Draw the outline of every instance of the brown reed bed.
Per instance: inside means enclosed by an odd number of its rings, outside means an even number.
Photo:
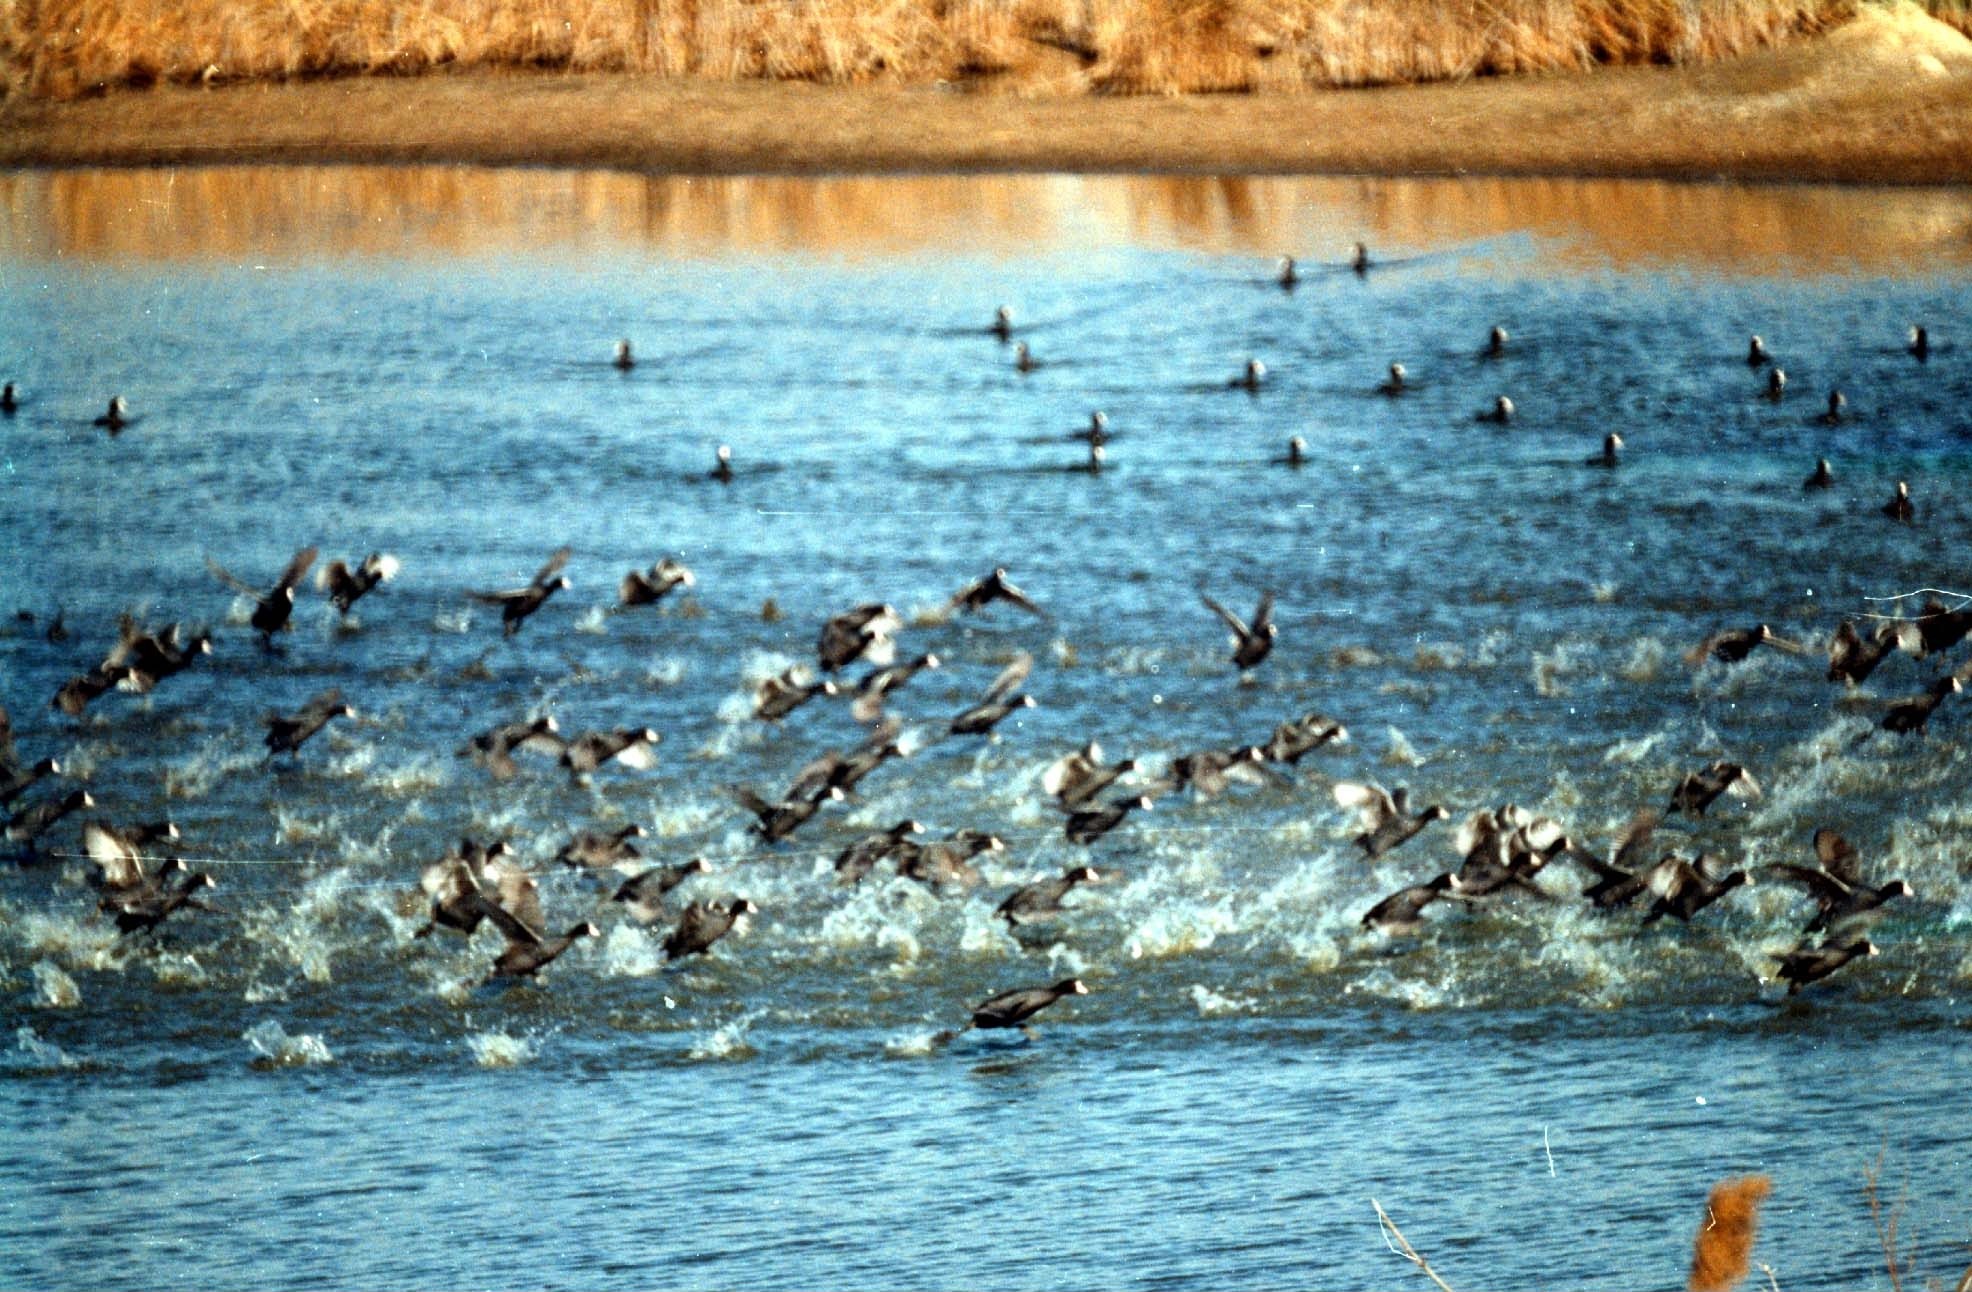
[[[364,75],[409,75],[443,69],[555,69],[742,80],[1009,86],[1026,92],[1175,93],[1397,84],[1624,64],[1680,64],[1724,58],[1826,29],[1873,0],[282,0],[16,0],[0,7],[0,94],[63,99],[124,87]],[[1931,14],[1972,33],[1972,0],[1925,0]]]

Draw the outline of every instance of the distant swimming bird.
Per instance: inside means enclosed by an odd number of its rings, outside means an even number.
[[[1013,329],[1013,314],[1009,307],[1003,305],[996,307],[993,323],[988,330],[1003,343],[1011,337]]]
[[[1496,397],[1492,408],[1477,415],[1478,420],[1500,425],[1510,424],[1515,418],[1517,411],[1511,399],[1503,394]]]
[[[332,603],[345,617],[355,602],[381,583],[393,579],[400,569],[400,564],[395,557],[382,553],[372,553],[353,570],[341,560],[333,561],[317,574],[318,587],[328,591]]]
[[[94,797],[79,788],[58,799],[51,799],[29,804],[16,812],[8,819],[4,833],[6,841],[32,845],[39,837],[60,820],[74,812],[92,809],[95,805]]]
[[[1067,894],[1078,884],[1100,882],[1101,876],[1096,869],[1086,866],[1070,868],[1057,878],[1038,881],[1024,886],[1005,899],[993,912],[1011,927],[1052,921],[1068,911],[1062,903]]]
[[[817,654],[820,665],[827,672],[836,672],[866,655],[879,664],[889,664],[890,636],[903,625],[894,608],[885,604],[869,603],[832,617],[824,625],[817,642]]]
[[[858,722],[869,723],[881,720],[887,697],[904,686],[920,671],[938,669],[942,662],[935,654],[926,653],[874,670],[864,676],[855,686],[855,698],[851,708],[852,717]]]
[[[820,790],[806,795],[769,802],[746,786],[735,786],[729,791],[739,803],[756,817],[756,823],[748,828],[767,842],[775,842],[787,837],[816,814],[825,801],[840,801],[845,797],[843,791],[831,785],[824,785]]]
[[[626,880],[612,896],[611,901],[622,905],[627,915],[637,924],[648,925],[664,918],[666,914],[662,904],[664,897],[691,876],[710,872],[711,866],[700,857],[679,865],[647,869]]]
[[[581,830],[557,852],[555,861],[570,868],[595,870],[621,868],[642,859],[642,854],[631,840],[646,837],[648,832],[641,826],[633,823],[613,832]]]
[[[834,682],[826,680],[813,680],[802,666],[796,664],[778,675],[764,679],[755,690],[753,713],[756,718],[767,721],[780,721],[818,695],[835,696],[838,688]]]
[[[1640,922],[1647,926],[1668,915],[1685,922],[1735,888],[1748,882],[1746,871],[1737,869],[1719,875],[1725,863],[1709,854],[1701,854],[1694,864],[1672,856],[1652,873],[1651,888],[1657,898]]]
[[[1286,454],[1280,461],[1284,465],[1294,468],[1299,468],[1305,464],[1307,443],[1302,436],[1293,436],[1288,442]]]
[[[1898,481],[1894,498],[1880,509],[1884,515],[1896,522],[1906,524],[1915,524],[1915,513],[1907,482]]]
[[[1078,979],[1068,979],[1048,987],[1023,989],[998,994],[972,1007],[969,1027],[984,1030],[1024,1026],[1032,1016],[1066,996],[1088,994],[1088,988]]]
[[[1365,243],[1357,242],[1353,246],[1350,268],[1359,275],[1364,275],[1372,266],[1372,261]]]
[[[503,635],[514,636],[527,619],[542,607],[555,592],[572,587],[571,582],[560,573],[572,555],[572,548],[564,546],[553,553],[526,587],[502,591],[469,593],[472,598],[483,603],[502,607]]]
[[[1819,420],[1825,425],[1838,425],[1844,420],[1847,401],[1843,392],[1838,389],[1832,389],[1828,396],[1826,410]]]
[[[1808,648],[1777,636],[1768,625],[1763,623],[1749,629],[1723,629],[1714,632],[1686,652],[1684,658],[1687,664],[1696,667],[1711,659],[1732,663],[1744,662],[1757,647],[1764,645],[1792,654],[1806,654]]]
[[[723,906],[711,903],[691,903],[681,916],[678,924],[663,942],[663,949],[667,960],[678,959],[688,955],[706,955],[714,944],[730,932],[741,917],[757,914],[759,909],[752,901],[742,898],[733,898]]]
[[[1084,430],[1075,434],[1072,438],[1080,439],[1092,445],[1103,445],[1108,437],[1108,419],[1105,413],[1101,411],[1091,412],[1089,426]]]
[[[1033,664],[1032,655],[1022,651],[998,676],[987,690],[979,703],[963,711],[952,719],[948,729],[952,735],[990,734],[997,725],[1017,709],[1035,706],[1036,702],[1031,695],[1017,694],[1029,675]]]
[[[1106,459],[1105,449],[1102,444],[1091,444],[1086,462],[1082,470],[1091,475],[1100,474],[1104,467]]]
[[[1058,759],[1042,771],[1041,782],[1043,791],[1054,798],[1059,808],[1070,813],[1088,810],[1100,794],[1121,777],[1138,769],[1136,759],[1126,759],[1114,764],[1105,764],[1101,747],[1091,740],[1080,749]]]
[[[1487,345],[1483,353],[1484,357],[1491,358],[1498,358],[1504,356],[1510,336],[1506,329],[1498,325],[1494,325],[1489,332]]]
[[[708,474],[708,478],[723,484],[730,484],[735,476],[732,460],[732,451],[729,445],[719,444],[715,454],[715,466]]]
[[[944,839],[922,844],[904,843],[894,854],[898,860],[898,874],[902,877],[939,888],[952,885],[964,888],[975,887],[981,880],[980,874],[970,863],[971,859],[987,852],[1004,851],[1004,842],[996,836],[968,828],[957,831]]]
[[[13,416],[18,410],[19,404],[15,384],[9,381],[0,387],[0,415]]]
[[[1804,943],[1780,959],[1778,978],[1789,982],[1788,995],[1793,995],[1806,986],[1827,977],[1857,958],[1878,955],[1878,948],[1864,939],[1839,945],[1823,945],[1811,948]]]
[[[969,584],[958,592],[948,604],[948,610],[971,612],[981,611],[996,601],[1005,601],[1038,617],[1047,618],[1046,612],[1018,588],[1008,581],[1006,567],[996,567],[990,574]]]
[[[1332,795],[1339,806],[1357,809],[1363,830],[1351,841],[1371,859],[1378,858],[1413,838],[1435,821],[1447,819],[1451,813],[1441,805],[1433,805],[1414,814],[1410,813],[1408,791],[1403,787],[1391,792],[1373,783],[1338,781],[1332,787]]]
[[[1386,380],[1378,388],[1379,393],[1389,396],[1401,395],[1408,389],[1407,380],[1407,370],[1403,364],[1393,362],[1388,367]]]
[[[1960,693],[1963,689],[1960,679],[1954,675],[1947,675],[1936,680],[1921,694],[1901,700],[1891,707],[1880,722],[1881,729],[1903,734],[1910,734],[1923,730],[1934,712],[1946,697]]]
[[[1342,724],[1318,712],[1310,712],[1298,718],[1286,720],[1277,725],[1268,742],[1263,748],[1267,759],[1295,766],[1305,755],[1333,742],[1345,742],[1348,738],[1348,731]]]
[[[1201,591],[1200,598],[1203,604],[1220,618],[1233,635],[1234,653],[1230,659],[1242,673],[1249,671],[1267,658],[1278,635],[1278,627],[1273,621],[1274,597],[1271,591],[1263,592],[1250,625]]]
[[[529,721],[503,725],[478,734],[456,752],[459,757],[472,757],[483,764],[498,779],[507,779],[519,770],[512,754],[519,750],[527,750],[559,758],[564,744],[558,737],[559,727],[553,716],[543,716]]]
[[[1750,337],[1746,360],[1749,367],[1757,367],[1771,362],[1771,356],[1761,336],[1755,334]]]
[[[1907,331],[1907,350],[1914,357],[1921,361],[1928,359],[1930,348],[1927,329],[1920,325],[1913,325]]]
[[[635,367],[635,360],[632,353],[631,342],[626,338],[617,340],[614,347],[613,366],[619,370],[627,372]]]
[[[105,413],[94,419],[93,425],[104,428],[115,434],[128,425],[128,407],[122,396],[115,396],[110,399]]]
[[[1950,650],[1972,632],[1972,604],[1962,603],[1958,609],[1947,608],[1937,597],[1929,597],[1916,616],[1914,622],[1921,648],[1917,653],[1921,659]]]
[[[1029,346],[1024,342],[1015,343],[1014,366],[1017,371],[1024,374],[1032,371],[1038,365],[1031,353]]]
[[[1770,401],[1778,401],[1783,398],[1787,382],[1787,377],[1784,370],[1777,366],[1771,369],[1763,396]]]
[[[661,734],[649,727],[637,729],[624,728],[585,731],[564,741],[558,762],[575,777],[594,773],[607,763],[614,762],[632,770],[647,771],[656,766],[656,747],[662,740]]]
[[[1263,362],[1255,358],[1247,361],[1240,377],[1234,379],[1230,384],[1233,388],[1245,390],[1249,392],[1258,392],[1265,379],[1267,370]]]
[[[1919,639],[1919,630],[1908,621],[1894,620],[1879,621],[1866,638],[1858,631],[1855,622],[1844,620],[1830,640],[1828,680],[1856,685],[1866,680],[1888,655],[1898,649],[1912,650]]]
[[[1141,795],[1100,806],[1072,812],[1064,823],[1064,835],[1072,843],[1083,846],[1091,845],[1121,824],[1131,811],[1152,811],[1153,800],[1147,796]]]
[[[1390,936],[1409,936],[1423,929],[1422,911],[1431,904],[1447,896],[1451,889],[1453,877],[1450,873],[1442,873],[1423,884],[1407,887],[1381,900],[1364,914],[1359,923],[1364,929],[1372,929]]]
[[[678,587],[695,587],[695,574],[680,562],[666,557],[645,571],[633,570],[625,575],[619,584],[619,607],[624,609],[656,603]]]
[[[1687,774],[1674,789],[1669,802],[1669,810],[1682,812],[1687,815],[1702,816],[1713,802],[1724,793],[1740,799],[1758,800],[1761,796],[1761,788],[1744,766],[1718,759],[1705,768]]]
[[[1831,467],[1826,458],[1818,458],[1814,472],[1804,480],[1803,490],[1824,490],[1832,487],[1834,480]]]
[[[1612,432],[1605,436],[1600,454],[1586,460],[1586,465],[1608,468],[1613,468],[1619,465],[1621,451],[1624,447],[1624,442],[1620,435]]]
[[[846,847],[835,858],[833,868],[839,882],[849,884],[860,882],[884,860],[914,845],[907,836],[923,833],[924,826],[916,820],[907,819],[897,823],[885,831],[867,835]]]
[[[208,555],[205,560],[208,570],[216,577],[257,603],[249,621],[252,627],[261,634],[263,646],[271,646],[273,634],[289,629],[296,589],[317,557],[318,548],[310,546],[295,553],[277,581],[267,592],[261,593],[230,573]]]
[[[332,688],[313,697],[296,716],[291,717],[270,713],[262,719],[268,730],[264,741],[271,756],[284,753],[298,754],[299,747],[316,734],[332,719],[338,717],[352,718],[356,716],[354,709],[343,701],[340,689]]]
[[[1817,913],[1804,930],[1807,934],[1827,930],[1846,937],[1871,925],[1882,915],[1881,908],[1891,900],[1915,896],[1910,884],[1899,878],[1878,886],[1871,886],[1862,878],[1857,850],[1835,830],[1824,827],[1815,830],[1812,840],[1817,863],[1813,868],[1786,863],[1767,866],[1764,873],[1802,886],[1817,906]]]

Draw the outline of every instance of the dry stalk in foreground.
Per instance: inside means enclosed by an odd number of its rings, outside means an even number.
[[[1747,1276],[1756,1233],[1759,1204],[1771,1193],[1771,1181],[1764,1174],[1726,1179],[1714,1187],[1707,1202],[1706,1217],[1697,1232],[1691,1273],[1688,1282],[1689,1292],[1728,1292]]]
[[[1454,1292],[1450,1285],[1434,1271],[1424,1257],[1415,1250],[1377,1200],[1372,1198],[1372,1205],[1375,1210],[1384,1233],[1386,1244],[1395,1253],[1410,1261],[1435,1285],[1444,1292]]]

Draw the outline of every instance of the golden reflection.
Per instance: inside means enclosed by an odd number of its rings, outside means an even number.
[[[1335,261],[1359,238],[1380,249],[1419,251],[1515,235],[1532,235],[1555,263],[1581,269],[1681,262],[1743,273],[1833,269],[1908,274],[1972,259],[1972,204],[1953,191],[1560,179],[1415,179],[984,176],[804,178],[712,178],[447,167],[241,167],[27,172],[0,175],[0,256],[98,259],[274,259],[329,256],[489,255],[541,248],[647,249],[678,257],[779,250],[847,257],[966,253],[1005,256],[1125,244]]]

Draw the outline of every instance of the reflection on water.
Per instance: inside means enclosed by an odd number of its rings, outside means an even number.
[[[0,255],[162,259],[490,253],[548,245],[640,245],[672,255],[797,251],[854,257],[936,253],[958,247],[1000,255],[1121,243],[1204,251],[1337,257],[1351,240],[1413,249],[1517,235],[1553,240],[1556,259],[1577,266],[1686,263],[1754,273],[1839,263],[1850,271],[1894,274],[1972,258],[1972,213],[1959,192],[1566,179],[1411,179],[1008,176],[717,178],[441,167],[248,167],[240,168],[34,172],[0,176]]]

